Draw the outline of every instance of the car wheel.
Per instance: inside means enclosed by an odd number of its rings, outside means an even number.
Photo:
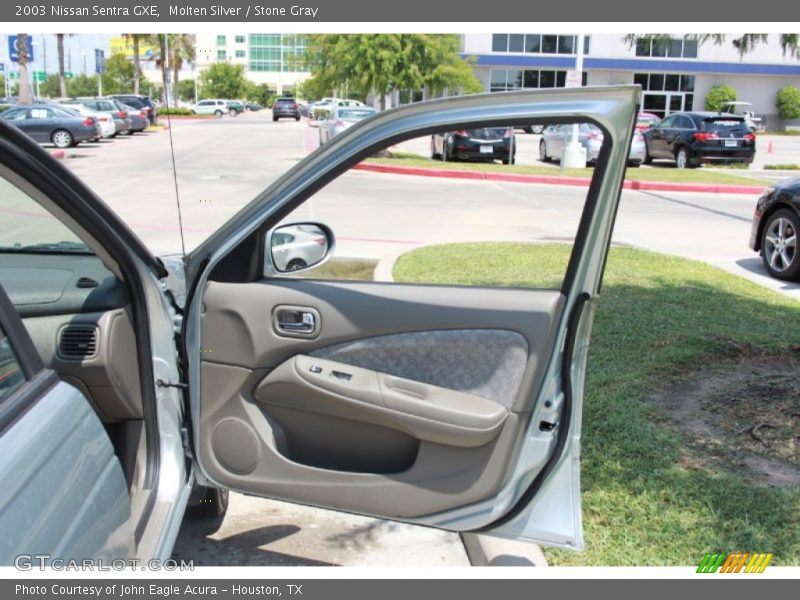
[[[229,113],[231,117],[235,117],[238,115],[238,111],[234,109],[231,109],[229,112]]]
[[[227,510],[229,501],[229,491],[218,488],[204,487],[200,489],[200,497],[198,503],[187,508],[186,513],[186,517],[190,519],[204,519],[219,518],[224,516]]]
[[[696,166],[691,163],[688,150],[683,147],[678,149],[675,157],[676,167],[680,169],[689,168],[693,168]]]
[[[272,122],[276,122],[278,121],[278,117],[277,116],[273,116],[272,120],[274,121]]]
[[[222,118],[223,114],[223,112],[219,109],[214,112],[216,113],[214,113],[217,118]]]
[[[300,120],[300,116],[297,116],[296,115],[295,120],[298,121]]]
[[[536,134],[540,134],[543,132],[544,126],[542,125],[536,125],[532,127],[532,133]]]
[[[641,164],[641,162],[639,161],[631,161],[630,163],[629,161],[629,166],[633,168],[639,168]]]
[[[307,263],[303,260],[298,258],[297,259],[293,259],[288,263],[286,268],[286,272],[296,271],[306,267]]]
[[[126,132],[127,135],[132,136],[134,135],[135,131],[136,130],[131,129]]]
[[[74,142],[74,138],[70,132],[66,130],[57,130],[52,133],[51,138],[51,142],[58,148],[67,148],[72,146]]]
[[[546,141],[542,139],[539,144],[539,157],[540,161],[545,162],[550,162],[551,158],[547,154]]]
[[[762,231],[761,247],[762,259],[766,268],[770,275],[776,278],[786,280],[796,280],[800,275],[800,257],[797,251],[797,233],[800,228],[800,218],[791,209],[783,209],[777,211],[769,217]]]
[[[515,157],[512,157],[510,158],[507,157],[502,159],[502,163],[505,165],[511,165],[515,164]]]

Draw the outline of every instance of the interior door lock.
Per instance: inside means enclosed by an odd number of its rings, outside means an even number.
[[[305,307],[285,306],[279,306],[274,310],[273,317],[273,326],[275,330],[279,335],[292,337],[314,337],[318,334],[320,322],[319,313],[314,309]]]

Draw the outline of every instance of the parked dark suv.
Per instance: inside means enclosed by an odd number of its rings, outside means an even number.
[[[287,117],[294,118],[296,121],[300,119],[300,114],[299,107],[294,98],[277,98],[274,102],[272,109],[273,121],[276,121],[280,118]]]
[[[752,163],[755,153],[756,136],[750,130],[743,117],[725,113],[701,112],[672,113],[658,124],[643,132],[646,145],[645,164],[649,164],[653,159],[667,159],[675,161],[677,168],[694,168],[705,162]]]
[[[154,124],[157,119],[157,107],[148,96],[131,94],[118,94],[108,96],[136,109],[144,109],[150,124]]]

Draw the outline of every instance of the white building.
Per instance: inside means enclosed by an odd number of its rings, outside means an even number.
[[[301,34],[270,34],[230,34],[196,33],[196,62],[198,71],[202,71],[215,63],[222,62],[245,65],[245,77],[257,84],[266,84],[279,94],[290,91],[301,81],[310,75],[305,65],[306,37]]]
[[[741,58],[732,43],[732,34],[721,46],[710,42],[700,44],[676,35],[670,42],[652,43],[642,40],[631,48],[623,39],[623,34],[597,34],[584,36],[583,85],[600,85],[640,83],[644,89],[643,110],[663,116],[679,110],[705,110],[705,94],[715,85],[729,85],[736,89],[738,100],[752,102],[755,113],[765,118],[767,129],[780,127],[775,106],[777,90],[788,85],[800,86],[800,61],[783,55],[777,34],[770,34],[767,42]],[[487,91],[564,86],[568,70],[575,68],[578,35],[488,33],[484,34],[465,34],[462,38],[462,57],[473,57],[475,74],[483,83]]]

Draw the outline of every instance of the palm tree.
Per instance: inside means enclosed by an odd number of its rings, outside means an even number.
[[[179,96],[179,73],[185,63],[192,62],[195,58],[195,36],[188,34],[171,34],[169,37],[169,65],[172,70],[172,96],[174,105],[177,107]]]
[[[33,99],[31,85],[28,73],[28,65],[29,61],[28,48],[28,34],[18,34],[17,39],[19,74],[19,104],[33,104]]]
[[[134,69],[134,94],[139,94],[140,92],[141,64],[140,49],[140,43],[147,40],[150,36],[146,34],[122,34],[124,38],[132,42]]]
[[[55,34],[57,39],[57,53],[58,63],[59,85],[59,93],[62,98],[67,97],[67,86],[65,74],[65,52],[64,41],[66,36],[72,37],[74,34],[62,34]]]

